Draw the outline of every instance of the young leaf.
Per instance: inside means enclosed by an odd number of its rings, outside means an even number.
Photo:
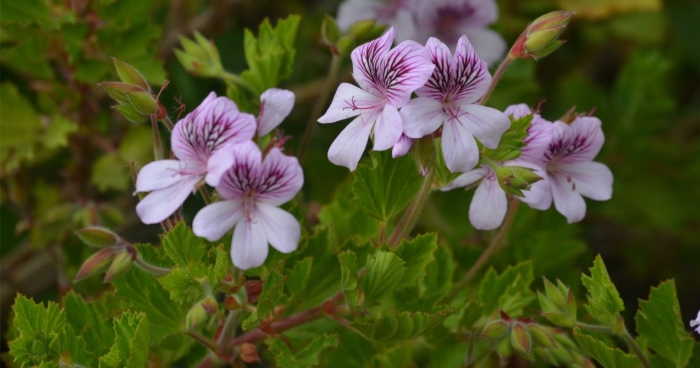
[[[176,302],[183,303],[192,303],[201,299],[202,295],[202,287],[200,283],[193,279],[190,275],[184,268],[178,267],[174,268],[166,275],[157,279],[164,289],[170,293],[170,299]]]
[[[444,247],[438,247],[434,255],[435,261],[427,265],[426,270],[426,275],[423,281],[424,294],[428,295],[435,294],[442,294],[446,293],[452,289],[454,271],[457,268],[450,248],[442,246]]]
[[[369,239],[375,236],[378,232],[378,226],[376,221],[372,218],[357,210],[351,199],[352,195],[350,182],[346,179],[335,192],[333,202],[324,206],[319,212],[318,216],[321,226],[329,228],[332,244],[341,244],[351,237],[362,239]]]
[[[344,251],[338,255],[341,267],[341,285],[346,299],[350,305],[356,305],[359,301],[359,291],[357,288],[357,273],[358,275],[357,257],[355,253],[351,251]]]
[[[34,157],[34,150],[41,127],[39,117],[29,101],[24,98],[17,89],[15,85],[9,82],[3,82],[0,88],[0,97],[2,95],[3,105],[13,107],[0,109],[0,120],[3,122],[0,125],[0,134],[3,142],[0,148],[0,163],[7,166],[2,169],[12,170],[16,168],[23,162],[32,160]],[[3,19],[6,14],[3,11]]]
[[[321,362],[321,352],[326,349],[337,347],[340,341],[337,335],[328,335],[324,334],[316,337],[307,345],[301,350],[294,352],[280,339],[268,339],[267,342],[271,353],[274,355],[277,366],[284,368],[306,368],[318,366]]]
[[[364,164],[359,166],[353,174],[355,178],[352,187],[354,197],[353,201],[357,208],[369,215],[381,221],[387,221],[396,215],[408,205],[422,184],[423,179],[417,171],[414,162],[409,155],[394,159],[391,158],[391,154],[387,152],[372,153],[372,167]]]
[[[18,338],[9,342],[10,354],[14,357],[14,361],[22,365],[34,365],[42,361],[56,359],[61,352],[53,352],[49,349],[52,343],[60,342],[65,323],[65,315],[56,303],[50,301],[46,307],[36,303],[19,293],[12,308],[14,313],[13,325],[18,333]]]
[[[147,314],[129,311],[125,311],[119,318],[115,318],[113,322],[115,338],[114,344],[107,355],[100,357],[100,366],[115,367],[140,368],[145,366],[147,361],[149,348],[149,324],[146,315]]]
[[[534,279],[532,263],[528,261],[509,267],[502,273],[499,276],[494,269],[490,268],[482,280],[479,289],[479,298],[484,304],[484,310],[488,312],[494,312],[501,309],[507,313],[514,316],[521,314],[522,308],[530,303],[535,297],[533,292],[528,289]]]
[[[85,301],[82,297],[71,291],[63,298],[63,303],[66,316],[66,320],[81,337],[83,337],[88,344],[87,350],[96,353],[106,351],[109,347],[109,343],[114,339],[114,334],[108,323],[108,319],[104,312],[99,311],[95,304],[90,302]]]
[[[303,292],[309,281],[309,277],[312,267],[313,260],[310,256],[296,262],[293,269],[288,272],[288,278],[285,284],[290,296],[294,297]]]
[[[263,288],[257,303],[256,313],[252,314],[249,318],[242,322],[243,330],[248,330],[260,323],[263,319],[267,318],[269,313],[273,311],[274,307],[285,297],[284,292],[284,286],[287,276],[284,275],[284,261],[279,261],[276,265],[269,270],[269,276],[264,280]]]
[[[532,115],[527,115],[515,120],[510,116],[511,123],[511,127],[505,132],[501,138],[499,145],[496,149],[492,149],[484,148],[483,156],[494,161],[508,161],[519,157],[521,153],[521,148],[525,146],[524,140],[527,135],[527,129],[530,127],[532,119]]]
[[[363,289],[365,293],[365,302],[369,303],[373,302],[386,295],[396,287],[401,281],[406,271],[405,262],[396,255],[390,252],[378,251],[375,255],[368,257],[366,267],[366,272],[363,279]]]
[[[588,302],[584,305],[589,314],[594,318],[608,326],[614,326],[619,312],[624,311],[624,306],[614,285],[611,280],[601,257],[598,255],[594,261],[594,265],[590,270],[591,276],[582,275],[582,282],[588,291]]]
[[[437,247],[437,234],[422,234],[411,240],[403,240],[396,249],[394,253],[398,256],[405,262],[406,270],[404,276],[398,286],[401,287],[408,287],[415,286],[416,282],[424,277],[426,273],[426,266],[434,260],[434,254]]]
[[[624,352],[617,348],[608,346],[608,344],[597,339],[591,335],[583,332],[577,329],[574,329],[574,336],[579,345],[579,347],[595,359],[605,368],[635,368],[639,366],[638,358],[633,355]]]
[[[364,322],[358,322],[353,324],[370,339],[376,341],[392,342],[414,338],[423,334],[439,324],[450,314],[446,311],[440,311],[436,313],[418,312],[405,312],[389,311],[376,321],[368,323]]]
[[[175,228],[168,232],[162,242],[165,251],[175,264],[181,267],[186,267],[191,261],[200,261],[206,257],[206,249],[202,240],[193,234],[191,230],[184,222],[179,222]]]
[[[637,332],[647,340],[648,346],[662,356],[672,361],[679,367],[685,366],[692,355],[694,340],[687,333],[681,317],[674,281],[667,281],[662,283],[656,288],[652,288],[648,301],[640,301],[640,308],[635,317]]]

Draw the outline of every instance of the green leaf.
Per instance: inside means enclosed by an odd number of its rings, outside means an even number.
[[[416,286],[416,283],[426,275],[426,266],[434,260],[434,254],[437,248],[437,234],[422,234],[410,240],[403,240],[396,249],[394,253],[402,259],[405,263],[406,271],[398,287],[409,287]]]
[[[94,303],[87,302],[81,296],[71,291],[63,298],[63,303],[66,316],[66,320],[81,337],[83,337],[88,345],[88,350],[94,353],[98,353],[109,348],[109,344],[114,338],[113,330],[109,326],[107,322],[109,318],[104,313],[100,312]]]
[[[190,274],[183,268],[178,267],[171,269],[171,272],[164,276],[157,279],[164,289],[170,293],[170,299],[180,303],[193,303],[200,300],[203,294],[202,289],[202,285],[190,276]]]
[[[574,336],[579,345],[580,348],[595,359],[605,368],[635,368],[639,366],[639,359],[633,355],[624,352],[617,348],[609,346],[608,344],[598,340],[592,335],[583,332],[578,329],[574,329]]]
[[[375,255],[368,257],[366,265],[366,271],[362,283],[362,287],[365,293],[365,303],[372,303],[391,292],[401,281],[406,271],[405,262],[396,255],[390,252],[381,251],[377,251]]]
[[[49,149],[64,147],[68,145],[68,136],[72,133],[77,132],[78,128],[76,123],[60,115],[55,115],[50,124],[44,132],[42,139],[42,144]]]
[[[333,198],[333,202],[323,207],[319,212],[318,217],[321,225],[330,229],[331,241],[332,244],[341,244],[350,238],[365,239],[369,239],[375,236],[378,232],[379,227],[374,219],[356,210],[351,199],[352,195],[350,182],[346,180],[340,186],[337,190]]]
[[[248,330],[255,326],[263,320],[268,317],[268,315],[281,300],[285,297],[284,292],[284,286],[287,276],[284,275],[284,266],[285,262],[283,260],[278,262],[275,266],[270,269],[267,277],[264,281],[262,291],[257,303],[256,313],[252,314],[249,318],[242,322],[243,330]]]
[[[617,291],[609,276],[602,259],[599,254],[594,261],[594,265],[590,270],[591,276],[582,275],[582,282],[588,291],[588,302],[584,305],[589,314],[594,318],[608,326],[614,327],[619,313],[624,310],[623,300],[621,300]]]
[[[341,286],[346,299],[349,304],[353,306],[358,304],[359,300],[359,291],[357,288],[357,277],[358,273],[357,256],[353,251],[344,251],[338,255],[341,267]]]
[[[24,1],[2,0],[0,3],[0,8],[2,8],[2,22],[15,22],[23,26],[27,26],[31,23],[37,23],[43,28],[47,29],[51,27],[53,18],[46,1],[40,0],[28,0]]]
[[[193,261],[200,261],[206,257],[206,248],[202,240],[192,233],[191,229],[182,221],[175,226],[175,228],[168,232],[162,242],[165,251],[175,264],[181,267],[185,267]]]
[[[510,115],[511,124],[510,128],[503,134],[499,143],[499,146],[495,149],[484,148],[483,152],[483,156],[494,161],[508,161],[519,157],[521,153],[521,149],[525,146],[524,139],[527,135],[527,131],[531,124],[532,119],[532,115],[527,115],[515,120]]]
[[[0,136],[2,136],[2,145],[0,145],[0,166],[5,170],[12,170],[17,168],[22,162],[31,161],[35,154],[34,149],[37,142],[38,133],[41,128],[39,117],[30,103],[20,94],[15,85],[9,82],[3,82],[0,88],[0,97],[5,108],[0,109]],[[5,17],[7,9],[3,8],[3,18]]]
[[[435,261],[427,265],[426,270],[426,275],[423,281],[424,286],[422,288],[425,293],[436,294],[444,294],[448,292],[452,289],[454,271],[457,268],[450,248],[442,246],[444,247],[438,247],[434,255]]]
[[[46,307],[36,303],[22,295],[18,294],[12,309],[14,314],[13,325],[18,334],[18,338],[9,342],[10,354],[14,357],[14,361],[23,365],[36,364],[43,360],[52,360],[58,357],[62,352],[50,351],[50,346],[60,341],[65,325],[65,315],[56,303],[50,301]]]
[[[392,159],[390,151],[384,152],[372,152],[372,166],[362,165],[353,173],[354,179],[352,190],[354,196],[353,201],[354,205],[367,214],[381,221],[387,221],[396,215],[408,205],[421,186],[423,179],[418,172],[410,155]]]
[[[308,257],[296,262],[293,269],[288,272],[288,277],[285,284],[290,296],[294,297],[302,293],[308,283],[313,261],[312,257]]]
[[[450,314],[446,311],[441,311],[436,313],[397,311],[388,311],[381,316],[378,320],[371,322],[357,322],[353,324],[359,330],[364,333],[367,338],[374,341],[392,342],[415,338],[423,334],[439,324]]]
[[[674,281],[666,281],[651,290],[648,301],[640,301],[640,308],[635,318],[637,332],[648,341],[648,346],[659,354],[675,363],[677,367],[685,367],[692,355],[694,340],[687,333],[681,317]]]
[[[534,293],[529,288],[534,279],[532,262],[528,261],[509,267],[503,272],[499,276],[493,268],[489,269],[483,279],[479,287],[479,298],[484,304],[484,310],[491,313],[502,309],[511,316],[518,316],[522,314],[522,308],[526,306],[535,299]]]
[[[168,293],[161,287],[153,276],[136,268],[134,268],[112,282],[116,290],[116,295],[123,299],[130,304],[133,310],[145,312],[148,317],[150,329],[150,342],[152,346],[156,346],[167,337],[176,334],[181,333],[184,327],[184,321],[188,307],[171,301]]]
[[[146,315],[147,314],[129,311],[125,311],[119,318],[115,318],[113,322],[114,326],[115,341],[108,354],[99,358],[100,366],[116,367],[140,368],[145,366],[147,361],[149,348],[149,324]]]
[[[292,351],[281,339],[268,339],[267,341],[270,351],[274,356],[277,366],[284,368],[305,368],[318,366],[321,362],[321,354],[323,350],[337,347],[340,341],[337,334],[329,335],[325,334],[316,337],[307,345],[302,349],[296,352]]]

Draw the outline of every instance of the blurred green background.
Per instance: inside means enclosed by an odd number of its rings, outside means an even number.
[[[166,78],[171,82],[160,98],[171,113],[181,99],[190,112],[211,90],[225,94],[223,81],[191,77],[173,56],[180,35],[191,36],[195,29],[216,43],[227,71],[238,72],[246,68],[242,53],[244,28],[255,30],[265,16],[274,21],[289,14],[302,14],[294,75],[280,87],[295,91],[298,105],[281,128],[294,138],[287,145],[289,153],[295,153],[332,57],[320,40],[320,25],[324,13],[334,15],[339,1],[168,0],[80,1],[69,2],[34,0],[23,2],[2,0],[0,43],[1,108],[0,123],[1,200],[0,211],[0,253],[2,328],[6,332],[7,312],[17,292],[40,299],[56,299],[72,287],[71,281],[82,261],[93,251],[80,244],[72,231],[96,222],[111,228],[133,242],[155,240],[160,228],[141,224],[135,214],[131,162],[140,167],[152,159],[150,126],[131,124],[110,109],[110,98],[95,84],[116,79],[108,56],[118,57],[140,69],[156,89]],[[502,264],[529,256],[544,261],[535,262],[535,272],[576,285],[581,272],[598,252],[602,255],[626,305],[630,322],[639,298],[647,297],[650,286],[675,277],[684,321],[692,319],[700,308],[700,213],[700,1],[621,0],[500,0],[500,20],[493,26],[511,44],[529,21],[546,12],[562,8],[578,12],[563,38],[569,41],[553,54],[538,62],[519,60],[511,66],[489,103],[499,109],[515,103],[541,104],[543,117],[554,121],[575,104],[577,111],[594,111],[603,122],[606,142],[597,160],[608,165],[615,176],[613,198],[606,202],[589,201],[586,219],[572,227],[553,209],[542,213],[522,206],[509,237],[509,247],[495,259]],[[433,194],[417,226],[420,231],[440,231],[441,240],[452,247],[461,265],[470,264],[479,253],[484,235],[471,229],[467,217],[471,194],[455,191]],[[326,158],[327,149],[345,124],[318,125],[306,160],[304,193],[312,222],[316,213],[350,177],[348,170],[332,165]],[[88,294],[101,288],[100,280],[86,280],[74,287]],[[187,219],[203,204],[193,197],[184,206]],[[344,60],[340,80],[351,81],[349,60]]]

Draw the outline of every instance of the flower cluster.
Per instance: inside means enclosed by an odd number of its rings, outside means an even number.
[[[149,192],[135,208],[143,223],[152,224],[164,221],[180,207],[189,195],[206,183],[215,188],[223,200],[208,205],[195,216],[193,227],[195,234],[214,241],[235,227],[231,249],[233,264],[242,269],[257,267],[263,263],[267,255],[267,243],[282,252],[290,252],[296,249],[300,235],[300,226],[293,216],[277,207],[293,198],[303,186],[303,173],[296,158],[285,156],[274,143],[264,154],[251,139],[269,134],[290,113],[294,103],[293,92],[279,89],[270,89],[262,94],[260,113],[257,117],[239,111],[235,103],[225,97],[218,97],[213,92],[194,110],[177,123],[172,131],[171,146],[175,159],[155,161],[144,166],[139,173],[136,182],[136,192]]]
[[[606,165],[592,161],[603,145],[604,139],[600,120],[591,116],[576,117],[570,125],[562,121],[549,122],[523,104],[508,107],[505,112],[516,119],[532,114],[532,122],[528,130],[520,157],[511,161],[496,163],[497,167],[483,165],[479,168],[463,174],[441,190],[448,190],[458,187],[469,186],[481,180],[474,195],[469,212],[470,221],[478,229],[489,230],[500,226],[507,211],[507,201],[506,194],[498,184],[496,171],[499,167],[518,166],[532,169],[542,180],[532,184],[530,190],[523,192],[524,196],[518,199],[535,209],[544,210],[549,208],[553,201],[557,211],[564,215],[570,224],[579,221],[584,217],[587,208],[582,196],[601,201],[611,199],[613,175]]]
[[[401,36],[400,40],[412,40],[422,43],[426,42],[430,37],[437,37],[451,47],[455,46],[462,35],[467,35],[480,57],[490,65],[499,60],[506,50],[506,43],[498,33],[487,28],[498,19],[498,8],[495,0],[434,0],[430,1],[414,0],[346,0],[339,6],[337,18],[338,24],[341,28],[346,29],[355,22],[366,19],[375,19],[380,23],[388,24],[396,28]]]

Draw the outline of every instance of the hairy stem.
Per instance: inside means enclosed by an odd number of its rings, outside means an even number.
[[[211,338],[207,337],[196,331],[192,330],[186,330],[186,334],[192,338],[208,348],[211,351],[215,353],[217,352],[217,346],[215,342]]]
[[[207,189],[203,185],[199,187],[199,192],[202,197],[204,201],[207,205],[212,203],[213,201]]]
[[[170,119],[170,118],[166,116],[165,118],[161,119],[161,120],[165,125],[168,129],[170,131],[172,131],[174,127],[174,125]]]
[[[217,345],[218,353],[221,354],[228,355],[230,351],[230,343],[231,339],[235,336],[235,332],[238,325],[240,319],[241,311],[239,310],[234,310],[229,312],[221,332]]]
[[[326,104],[328,99],[330,90],[335,83],[338,74],[342,59],[339,55],[333,55],[327,77],[324,85],[320,92],[306,126],[302,140],[300,144],[297,156],[299,161],[303,163],[309,147],[311,139],[315,130],[316,125],[318,124],[317,120],[320,116],[322,111]]]
[[[478,273],[499,247],[503,238],[508,231],[513,221],[520,201],[514,198],[510,202],[507,214],[503,224],[494,238],[478,259],[455,287],[453,291],[446,297],[449,301],[455,296],[457,292],[465,287]]]
[[[505,59],[501,63],[495,73],[493,77],[490,85],[488,89],[479,102],[480,105],[485,105],[505,71],[510,64],[514,59],[509,52]]]
[[[151,119],[152,130],[154,145],[154,160],[163,160],[162,142],[159,131],[156,117],[152,114]]]
[[[394,230],[386,242],[388,246],[393,249],[411,232],[431,192],[433,179],[436,165],[431,162],[428,172],[425,176],[424,181],[416,196],[410,204],[397,224]]]
[[[156,266],[151,264],[147,262],[139,255],[134,259],[134,264],[140,268],[154,275],[159,276],[167,275],[170,271],[169,269]]]

